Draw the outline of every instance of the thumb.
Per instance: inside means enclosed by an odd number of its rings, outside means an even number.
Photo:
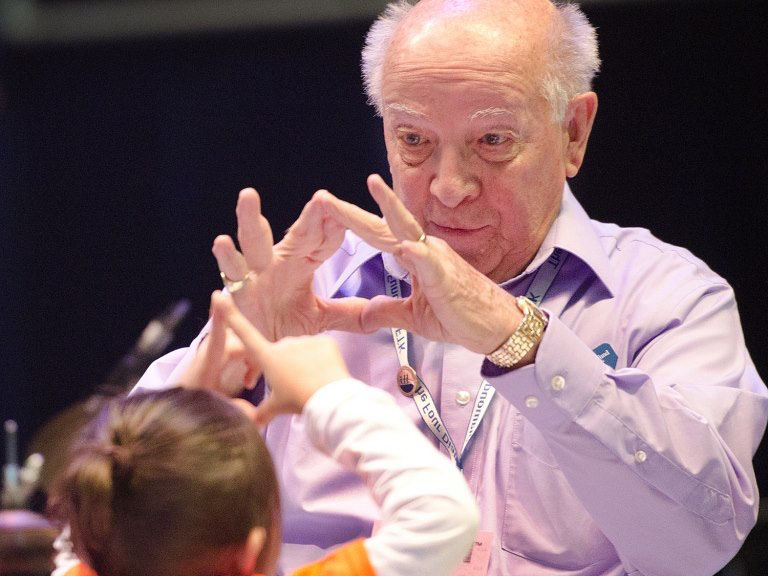
[[[390,328],[390,327],[401,328],[410,331],[415,331],[415,324],[411,298],[401,299],[397,299],[384,296],[376,296],[370,300],[363,310],[361,316],[361,324],[364,332],[371,332],[383,328]]]

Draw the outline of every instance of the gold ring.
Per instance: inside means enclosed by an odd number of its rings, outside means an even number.
[[[422,233],[418,239],[417,242],[421,243],[425,243],[426,241],[427,236],[426,233],[422,232]]]
[[[234,294],[242,289],[245,285],[250,279],[251,275],[250,270],[242,279],[236,281],[229,278],[224,272],[220,272],[221,279],[224,285],[230,294]]]

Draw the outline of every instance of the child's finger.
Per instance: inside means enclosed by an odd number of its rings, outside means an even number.
[[[240,339],[245,347],[248,355],[258,366],[262,365],[261,359],[270,343],[240,312],[230,298],[220,293],[214,297],[214,305],[220,312],[227,325],[231,328]]]

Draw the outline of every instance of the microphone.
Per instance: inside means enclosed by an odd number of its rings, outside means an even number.
[[[108,395],[118,394],[133,387],[153,361],[162,353],[172,340],[175,330],[188,313],[191,306],[189,300],[181,299],[171,305],[157,317],[151,320],[144,329],[135,345],[122,357],[118,363],[110,372],[99,388],[100,393]]]
[[[170,305],[158,316],[149,322],[134,345],[111,370],[102,384],[97,386],[92,395],[68,408],[46,423],[34,436],[30,448],[35,452],[39,452],[44,459],[45,465],[41,467],[40,459],[29,462],[29,472],[30,480],[38,470],[36,482],[43,490],[47,491],[60,471],[66,467],[69,454],[67,448],[70,441],[87,422],[94,417],[109,398],[119,395],[132,389],[151,363],[163,352],[173,339],[175,330],[190,311],[190,300],[182,299]],[[12,468],[6,473],[14,476],[19,473]]]

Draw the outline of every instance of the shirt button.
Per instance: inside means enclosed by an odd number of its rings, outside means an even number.
[[[647,456],[646,452],[642,450],[637,450],[634,455],[635,461],[639,463],[643,463],[647,460]]]
[[[530,395],[525,398],[525,403],[526,407],[531,408],[535,408],[539,405],[539,400],[536,396]]]
[[[469,402],[470,398],[470,394],[468,391],[462,390],[457,393],[456,398],[456,402],[460,405],[464,406],[465,405]]]
[[[551,388],[555,391],[561,391],[565,386],[565,378],[559,375],[557,375],[551,379]]]

